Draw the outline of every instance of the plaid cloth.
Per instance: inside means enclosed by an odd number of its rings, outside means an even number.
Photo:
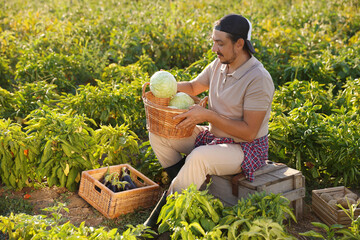
[[[212,145],[225,143],[232,144],[240,144],[243,150],[244,154],[244,160],[241,165],[247,179],[251,182],[255,179],[253,174],[256,170],[265,165],[265,161],[268,157],[268,139],[267,135],[263,137],[256,139],[251,142],[235,142],[232,138],[220,137],[216,137],[206,129],[198,134],[195,141],[195,147],[203,145]]]

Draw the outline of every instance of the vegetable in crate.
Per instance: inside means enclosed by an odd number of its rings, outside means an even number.
[[[177,92],[174,97],[170,100],[169,107],[175,108],[178,109],[187,109],[194,104],[194,100],[187,94],[183,92]]]
[[[116,186],[112,183],[114,183],[114,177],[115,173],[110,174],[110,173],[106,174],[105,173],[104,181],[104,185],[112,191],[115,192],[117,191]]]
[[[120,174],[117,172],[111,173],[111,174],[107,172],[104,177],[104,179],[103,184],[109,189],[115,193],[118,192],[125,190],[127,190],[125,186],[129,183],[125,181],[121,181],[120,178],[121,174]]]
[[[150,89],[154,96],[160,98],[170,98],[174,96],[176,94],[177,90],[177,83],[175,77],[170,73],[166,71],[159,71],[154,73],[150,79]]]
[[[120,172],[114,172],[110,174],[110,168],[109,166],[102,180],[101,181],[107,188],[114,192],[114,193],[132,189],[137,188],[137,187],[132,180],[129,174],[131,172],[125,167],[123,167]]]
[[[328,193],[323,193],[322,192],[321,197],[325,202],[328,202],[334,198]]]
[[[137,187],[132,180],[129,174],[131,172],[125,167],[123,167],[122,170],[122,176],[121,181],[125,181],[128,183],[125,186],[125,190],[129,189],[133,189],[137,188]]]
[[[354,199],[346,197],[344,197],[340,199],[337,202],[337,204],[339,204],[346,209],[349,209],[349,205],[350,207],[351,205],[356,203],[356,201]]]
[[[109,165],[107,169],[107,170],[102,179],[102,180],[99,181],[106,186],[107,186],[107,185],[109,181],[110,169]]]
[[[119,177],[119,175],[120,174],[116,173],[116,178],[114,180],[112,184],[116,187],[115,190],[116,188],[115,192],[119,192],[127,190],[129,190],[129,188],[125,185],[128,185],[128,182],[126,181],[121,181]]]

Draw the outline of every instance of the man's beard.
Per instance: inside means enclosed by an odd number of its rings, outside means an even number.
[[[229,59],[220,60],[221,63],[224,64],[231,64],[235,60],[237,56],[233,50],[233,54],[231,58]],[[218,56],[224,57],[221,53],[217,53],[218,57],[220,57]]]

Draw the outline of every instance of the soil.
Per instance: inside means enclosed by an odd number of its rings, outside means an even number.
[[[84,220],[87,226],[98,226],[104,221],[104,217],[97,211],[93,208],[76,193],[74,192],[70,192],[65,188],[52,187],[52,188],[45,187],[39,189],[25,188],[20,191],[8,191],[0,189],[0,196],[2,191],[6,195],[10,197],[22,197],[32,204],[34,214],[47,214],[47,212],[41,210],[45,208],[54,206],[58,202],[66,203],[65,207],[69,209],[69,212],[63,211],[61,212],[66,219],[70,220],[70,222],[78,226]]]
[[[127,224],[137,225],[142,223],[150,213],[152,209],[144,209],[137,212],[139,217],[133,216],[129,218],[135,218],[135,222],[130,223],[123,217],[119,217],[118,219],[110,220],[105,217],[83,199],[75,192],[69,192],[68,189],[55,187],[50,188],[46,187],[38,189],[29,188],[25,188],[20,191],[8,191],[0,187],[0,195],[6,195],[10,197],[20,197],[24,198],[29,197],[27,200],[33,205],[34,214],[47,214],[42,209],[53,206],[57,202],[66,203],[66,208],[68,208],[70,212],[62,211],[63,216],[69,221],[77,227],[81,222],[85,221],[85,225],[94,227],[107,226],[111,228],[123,228],[124,231]],[[303,217],[296,223],[292,221],[287,225],[288,232],[289,232],[298,239],[309,239],[298,234],[311,230],[322,232],[322,229],[317,228],[312,225],[311,222],[322,222],[313,212],[310,204],[305,203]],[[165,238],[157,238],[161,240]]]

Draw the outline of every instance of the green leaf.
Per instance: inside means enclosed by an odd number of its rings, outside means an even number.
[[[161,221],[163,222],[159,225],[158,230],[159,234],[161,234],[170,230],[170,225],[165,221]]]
[[[221,219],[218,225],[229,225],[233,223],[237,218],[235,216],[231,215],[226,215],[225,217],[221,218]]]
[[[313,237],[318,238],[325,239],[322,234],[319,233],[312,230],[310,231],[308,231],[304,233],[299,233],[300,235],[309,237]]]
[[[62,145],[61,143],[61,147],[65,154],[69,157],[73,156],[72,155],[72,154],[71,150],[69,146],[63,143]]]
[[[241,219],[236,221],[230,225],[228,233],[228,237],[229,239],[233,239],[236,240],[238,235],[241,233],[237,231],[243,224],[248,222],[248,219]]]
[[[202,204],[203,204],[210,215],[214,223],[218,223],[220,218],[219,217],[219,216],[214,209],[210,204],[206,198],[204,196],[196,195],[197,200]]]
[[[10,174],[9,181],[12,187],[15,188],[16,188],[16,184],[17,186],[16,182],[16,178],[11,172]]]
[[[201,219],[200,217],[200,222],[201,226],[205,229],[206,232],[210,232],[215,226],[215,223],[211,220],[207,218],[203,217]]]
[[[188,227],[191,229],[192,228],[199,232],[204,236],[206,235],[205,231],[204,230],[198,222],[195,222],[191,223]]]
[[[331,231],[330,230],[330,228],[325,224],[318,222],[312,222],[310,223],[316,227],[322,228],[323,229],[327,232]]]
[[[41,159],[41,162],[44,163],[49,160],[52,154],[51,143],[52,145],[52,140],[48,140],[45,145]]]

